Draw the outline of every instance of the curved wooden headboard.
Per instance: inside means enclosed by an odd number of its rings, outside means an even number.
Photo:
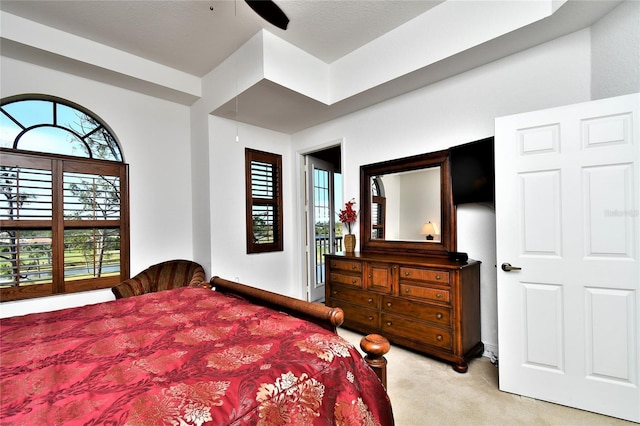
[[[226,294],[236,294],[256,304],[266,306],[315,323],[331,331],[336,332],[336,328],[340,326],[344,320],[344,311],[340,308],[333,308],[317,303],[308,302],[279,294],[256,288],[214,276],[210,281],[211,287],[217,291]]]
[[[338,307],[328,307],[323,304],[308,302],[235,282],[215,276],[210,279],[208,284],[216,291],[224,294],[237,295],[255,304],[268,307],[317,324],[326,329],[335,333],[344,320],[344,311]],[[387,339],[377,334],[373,334],[363,337],[360,343],[361,349],[366,353],[365,360],[378,376],[386,389],[386,368],[387,362],[384,356],[390,349],[390,345]]]

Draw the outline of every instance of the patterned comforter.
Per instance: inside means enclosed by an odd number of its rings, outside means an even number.
[[[340,337],[316,325],[246,301],[197,287],[187,287],[54,312],[42,313],[4,319],[0,323],[0,423],[10,425],[99,425],[112,424],[141,425],[393,425],[391,406],[383,386],[355,349]]]

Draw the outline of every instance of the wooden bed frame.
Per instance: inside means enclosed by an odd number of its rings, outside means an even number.
[[[223,294],[236,295],[258,305],[265,306],[317,324],[337,334],[337,328],[344,322],[344,312],[339,308],[333,308],[317,303],[308,302],[260,289],[214,276],[207,285]],[[387,362],[384,356],[390,349],[389,340],[377,334],[371,334],[361,338],[360,347],[367,354],[364,358],[367,363],[375,372],[386,389],[387,383]]]

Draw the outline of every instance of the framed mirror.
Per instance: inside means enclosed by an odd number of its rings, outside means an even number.
[[[430,153],[361,166],[360,171],[360,251],[405,254],[417,254],[446,257],[450,251],[456,251],[456,220],[451,187],[451,177],[448,150]]]

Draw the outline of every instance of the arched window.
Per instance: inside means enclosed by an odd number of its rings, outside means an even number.
[[[83,107],[55,97],[39,95],[22,95],[1,99],[0,104],[0,295],[2,301],[22,299],[110,287],[129,277],[129,231],[128,166],[123,161],[122,151],[113,133],[101,119]]]

